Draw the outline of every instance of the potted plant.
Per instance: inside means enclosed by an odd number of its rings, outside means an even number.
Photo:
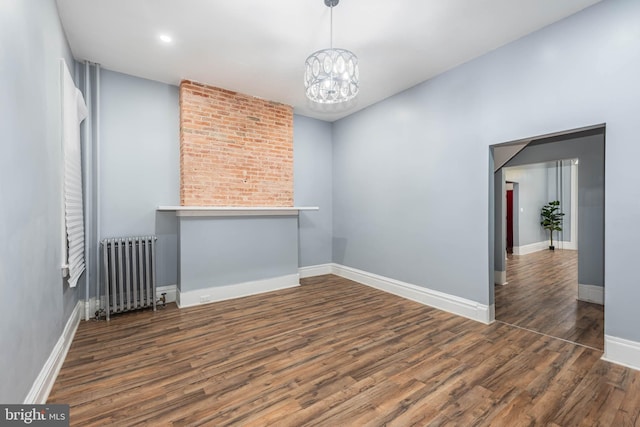
[[[566,214],[559,212],[560,202],[556,200],[557,201],[552,201],[542,207],[541,216],[541,225],[544,229],[549,230],[550,234],[550,244],[549,249],[554,251],[553,238],[553,231],[562,231],[562,217]]]

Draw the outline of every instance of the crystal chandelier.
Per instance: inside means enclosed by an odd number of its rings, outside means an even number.
[[[359,92],[359,77],[358,60],[354,53],[345,49],[333,48],[333,22],[332,15],[333,7],[338,4],[340,0],[324,0],[325,5],[331,8],[330,39],[330,48],[317,51],[312,54],[306,59],[304,81],[307,97],[312,101],[323,104],[335,104],[352,100]]]

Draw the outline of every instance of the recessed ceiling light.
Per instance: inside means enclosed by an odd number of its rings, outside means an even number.
[[[170,43],[172,42],[172,38],[168,35],[164,34],[160,34],[159,37],[160,41],[161,41],[165,43]]]

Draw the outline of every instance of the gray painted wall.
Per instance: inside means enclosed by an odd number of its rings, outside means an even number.
[[[548,232],[544,231],[540,224],[540,213],[542,206],[551,201],[558,199],[561,203],[561,212],[565,213],[562,232],[554,232],[554,243],[562,240],[571,241],[571,169],[570,161],[560,161],[505,168],[506,180],[515,182],[519,184],[514,192],[514,246],[522,246],[534,243],[547,241],[549,237]]]
[[[542,206],[551,201],[548,194],[550,184],[549,182],[548,165],[544,164],[533,164],[528,166],[505,168],[505,178],[509,181],[513,181],[518,183],[518,197],[517,204],[514,202],[514,219],[517,215],[517,219],[518,227],[514,226],[514,239],[518,236],[518,244],[513,246],[523,246],[548,240],[548,233],[540,226],[540,214]],[[554,239],[558,236],[554,234]],[[555,183],[553,187],[555,190]]]
[[[76,289],[70,289],[63,284],[60,267],[62,260],[62,181],[63,171],[61,137],[60,58],[64,58],[73,71],[73,60],[61,27],[54,0],[8,0],[3,2],[0,17],[0,151],[0,238],[4,244],[0,245],[0,337],[2,348],[0,352],[0,403],[22,403],[57,341],[77,300]]]
[[[512,183],[513,189],[513,225],[514,231],[519,230],[520,226],[520,220],[519,216],[518,207],[520,204],[520,185],[516,182]],[[519,235],[521,233],[514,233],[513,239],[514,246],[521,246]]]
[[[487,304],[493,303],[487,272],[493,243],[489,235],[489,185],[487,159],[491,145],[607,122],[606,275],[605,332],[611,335],[640,342],[640,314],[636,302],[640,300],[640,288],[634,286],[635,265],[640,256],[640,228],[635,226],[640,213],[640,188],[628,179],[627,162],[640,156],[640,146],[637,142],[637,113],[640,109],[640,87],[636,82],[640,63],[640,34],[636,31],[640,13],[640,1],[622,0],[603,2],[348,117],[334,123],[334,261]]]
[[[493,182],[489,189],[490,197],[493,201],[493,204],[490,204],[490,211],[492,214],[493,220],[489,226],[492,230],[491,239],[495,235],[495,245],[490,253],[489,269],[499,272],[506,272],[506,221],[502,221],[506,216],[506,197],[504,195],[506,190],[505,185],[505,168],[500,168],[495,174],[491,174],[492,169],[490,169],[490,174],[493,175]],[[489,283],[495,283],[494,277]],[[500,280],[499,284],[503,284]],[[492,264],[495,267],[491,268]]]
[[[562,225],[563,231],[554,233],[554,242],[557,236],[559,240],[567,241],[571,241],[571,223],[572,219],[571,214],[571,160],[557,160],[559,161],[547,163],[548,186],[547,193],[547,198],[549,201],[556,200],[560,201],[561,212],[565,213]],[[604,159],[602,159],[602,165],[604,165]]]
[[[297,231],[297,217],[217,217],[213,218],[199,217],[179,217],[180,239],[180,268],[179,287],[182,292],[205,288],[230,285],[294,274],[298,274]]]
[[[605,164],[605,145],[604,132],[565,140],[557,140],[528,146],[506,164],[511,166],[550,161],[554,159],[579,158],[578,190],[578,282],[582,284],[604,286],[605,282],[605,198]],[[607,300],[607,311],[610,311],[610,304]]]
[[[102,69],[101,77],[101,196],[101,238],[154,234],[158,234],[157,259],[157,286],[177,284],[176,268],[177,222],[173,214],[156,214],[157,205],[179,205],[179,111],[177,87]]]
[[[154,233],[158,236],[158,286],[177,284],[177,221],[174,213],[155,213],[158,204],[179,205],[179,120],[178,91],[176,87],[102,69],[101,127],[102,209],[101,214],[102,238],[128,235]],[[299,261],[301,267],[331,262],[332,209],[332,163],[331,124],[302,116],[294,115],[294,198],[296,206],[320,206],[318,212],[302,212],[300,216],[300,240]]]
[[[299,267],[318,265],[332,262],[332,153],[332,139],[330,123],[294,114],[294,206],[318,206],[320,211],[301,211],[299,218]]]
[[[337,263],[488,304],[488,287],[486,281],[488,265],[486,234],[488,220],[487,179],[480,183],[476,176],[470,183],[468,169],[486,173],[488,148],[467,144],[474,139],[473,133],[456,121],[469,101],[463,97],[451,97],[449,85],[431,93],[432,81],[379,103],[334,124],[334,234],[333,257]],[[449,132],[456,133],[466,145],[463,151],[450,137]],[[469,262],[463,270],[459,266],[460,260],[478,259],[482,262]],[[480,184],[483,191],[473,190]],[[478,231],[483,231],[482,239],[478,237]],[[482,165],[476,164],[482,158]]]
[[[547,163],[547,182],[548,186],[547,193],[547,201],[559,200],[560,204],[560,212],[566,213],[562,219],[562,231],[554,233],[554,241],[563,242],[570,242],[572,239],[571,230],[574,213],[571,210],[572,198],[572,185],[571,164],[572,160],[557,160],[559,161]]]

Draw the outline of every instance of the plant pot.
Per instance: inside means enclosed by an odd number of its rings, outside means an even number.
[[[549,246],[549,250],[554,251],[555,249],[555,247],[553,246]]]

